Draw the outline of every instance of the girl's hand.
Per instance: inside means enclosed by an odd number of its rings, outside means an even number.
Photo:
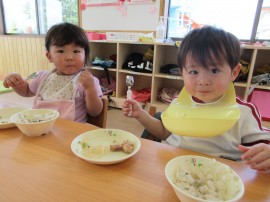
[[[83,70],[81,73],[79,80],[79,81],[82,85],[84,89],[87,89],[91,87],[95,88],[94,78],[92,74],[88,71],[87,70]]]
[[[249,164],[252,169],[256,170],[261,173],[270,173],[270,145],[262,143],[261,143],[248,147],[241,145],[238,146],[239,150],[243,152],[244,153],[241,157],[246,163],[248,166]]]
[[[122,105],[122,111],[125,116],[134,118],[138,118],[140,115],[141,111],[143,111],[143,110],[137,101],[133,100],[125,100],[123,104]],[[132,112],[130,116],[128,116],[131,110],[132,109]],[[131,105],[132,107],[131,109],[130,107]]]
[[[24,81],[22,77],[20,77],[22,76],[16,73],[12,73],[8,75],[7,75],[3,83],[4,87],[9,88],[9,87],[17,89],[15,88],[19,88],[23,86],[23,84],[27,83],[28,82]]]

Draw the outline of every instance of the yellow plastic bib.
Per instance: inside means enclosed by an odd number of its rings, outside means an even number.
[[[218,101],[213,103],[209,103],[205,104],[195,103],[184,87],[180,93],[178,98],[162,113],[161,118],[164,125],[170,132],[177,135],[197,137],[211,137],[223,134],[225,132],[231,128],[236,123],[240,116],[240,111],[236,102],[236,96],[234,86],[231,82],[227,91],[222,98]]]

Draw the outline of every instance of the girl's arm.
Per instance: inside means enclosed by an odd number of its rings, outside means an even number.
[[[95,81],[93,75],[88,71],[83,71],[80,76],[79,81],[81,83],[85,90],[86,98],[85,97],[86,103],[86,109],[89,115],[94,116],[92,117],[98,116],[101,112],[103,108],[103,103],[100,97],[99,97]]]
[[[16,73],[12,73],[7,76],[6,77],[3,83],[4,87],[9,88],[9,87],[13,88],[16,93],[24,97],[30,97],[35,95],[30,91],[29,87],[29,83],[22,78],[21,75],[20,75]]]

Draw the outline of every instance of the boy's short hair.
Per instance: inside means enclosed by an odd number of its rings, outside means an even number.
[[[181,42],[178,50],[177,57],[178,62],[181,72],[185,68],[187,57],[191,57],[195,64],[208,68],[210,66],[215,66],[221,64],[225,62],[233,69],[240,61],[240,42],[238,38],[232,34],[221,29],[215,27],[209,26],[204,26],[204,27],[192,30],[186,36]]]
[[[61,46],[67,45],[73,43],[85,49],[85,65],[89,64],[90,60],[90,49],[88,39],[83,29],[78,26],[75,25],[70,23],[64,22],[65,23],[60,23],[52,26],[48,31],[45,38],[45,46],[47,51],[49,51],[49,50],[52,45]]]

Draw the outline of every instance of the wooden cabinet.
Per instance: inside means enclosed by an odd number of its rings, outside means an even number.
[[[160,68],[167,64],[177,64],[177,48],[172,44],[159,44],[118,42],[95,41],[90,41],[90,59],[93,60],[96,56],[104,59],[108,58],[112,55],[116,54],[116,68],[109,68],[109,75],[116,80],[116,92],[115,97],[111,97],[113,101],[112,106],[119,108],[121,107],[126,95],[127,87],[125,80],[127,75],[133,75],[135,83],[132,89],[139,90],[143,88],[151,88],[151,101],[145,106],[153,105],[157,106],[158,110],[163,110],[168,106],[158,99],[158,92],[163,88],[176,88],[180,90],[183,86],[183,81],[181,76],[177,76],[160,73]],[[250,68],[247,79],[247,81],[235,82],[236,91],[237,95],[247,100],[252,77],[257,68],[265,64],[270,63],[270,48],[265,47],[243,46],[241,59],[242,59],[250,63]],[[128,56],[132,53],[136,52],[144,54],[148,48],[152,48],[154,50],[153,63],[153,73],[144,73],[131,71],[127,69],[123,69],[122,67]],[[96,66],[91,66],[92,73],[99,78],[105,75],[104,69]],[[270,86],[262,85],[255,88],[270,90]]]

